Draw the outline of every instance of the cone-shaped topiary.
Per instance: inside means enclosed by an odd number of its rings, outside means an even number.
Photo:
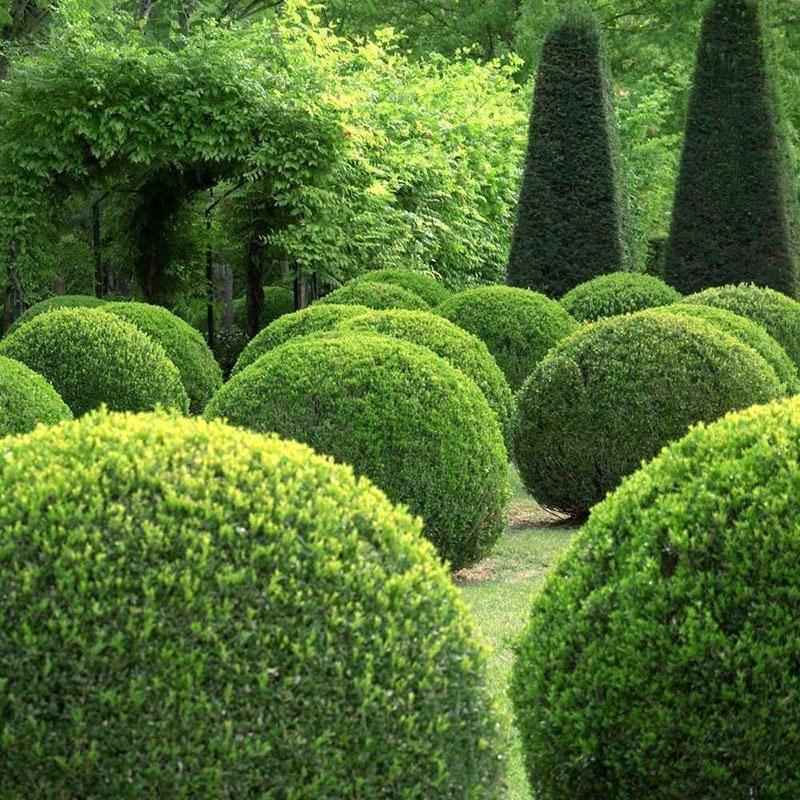
[[[471,289],[453,295],[436,309],[437,313],[481,339],[487,346],[505,375],[512,389],[518,389],[551,347],[578,328],[578,324],[559,303],[535,292],[504,286],[485,286]]]
[[[520,641],[511,692],[534,796],[549,800],[719,798],[792,798],[800,796],[800,678],[797,625],[800,609],[797,568],[800,553],[800,398],[734,414],[706,428],[701,426],[647,465],[597,508],[533,606],[531,620]]]
[[[377,310],[383,310],[401,308],[412,310],[430,310],[430,305],[418,295],[408,289],[388,283],[363,281],[355,281],[344,285],[317,301],[317,303],[352,304],[360,305]]]
[[[72,413],[52,386],[47,380],[20,362],[4,357],[0,357],[0,436],[31,431],[37,424],[52,424],[72,418]]]
[[[370,312],[341,322],[339,328],[343,331],[353,330],[371,332],[394,337],[428,348],[472,379],[481,390],[498,418],[506,443],[510,446],[511,425],[515,407],[514,398],[507,381],[485,344],[478,338],[445,319],[428,312],[400,310]]]
[[[786,132],[769,68],[760,0],[711,0],[703,22],[666,257],[666,279],[682,292],[694,292],[709,286],[750,281],[794,296],[797,289],[796,254],[793,240],[794,186]]]
[[[440,305],[450,294],[449,290],[438,280],[430,274],[410,269],[384,268],[364,273],[352,282],[375,282],[388,283],[407,289],[420,297],[431,306]]]
[[[222,373],[211,351],[200,333],[190,325],[163,307],[137,302],[108,303],[102,310],[112,313],[132,323],[162,346],[169,358],[178,369],[190,401],[190,412],[199,414],[222,383]]]
[[[618,160],[618,144],[610,92],[610,81],[600,32],[592,11],[583,5],[569,4],[544,41],[536,80],[525,167],[507,273],[508,284],[536,290],[557,298],[573,287],[597,275],[630,267],[631,258],[626,193]]]
[[[392,798],[501,798],[502,742],[485,676],[483,647],[475,639],[465,607],[415,521],[366,481],[301,445],[198,420],[162,416],[94,413],[78,421],[4,440],[0,471],[1,586],[0,647],[2,758],[0,797],[45,800],[72,798],[192,800],[196,798],[379,798],[391,787]]]
[[[425,533],[454,570],[471,564],[485,556],[503,530],[508,489],[507,456],[499,423],[476,383],[426,348],[388,337],[350,332],[342,335],[309,336],[291,341],[265,354],[223,386],[205,410],[208,418],[224,417],[234,424],[299,440],[352,466],[386,492],[391,500],[403,503],[425,520]]]
[[[19,327],[40,314],[48,311],[60,308],[85,307],[98,307],[103,305],[107,302],[92,295],[58,295],[38,302],[26,309],[20,316],[9,328],[5,335],[9,335]]]
[[[561,300],[562,306],[577,320],[587,322],[678,302],[682,297],[677,291],[654,276],[629,272],[615,272],[595,278],[573,288]]]
[[[36,316],[0,342],[0,354],[20,361],[47,378],[76,417],[103,404],[114,410],[142,411],[154,409],[158,404],[188,412],[189,401],[178,370],[168,357],[163,347],[131,323],[97,308],[64,308]]]
[[[515,433],[514,458],[525,486],[542,506],[575,517],[582,515],[670,441],[682,437],[693,422],[714,420],[727,412],[784,396],[784,389],[773,369],[754,349],[706,322],[657,311],[645,311],[592,323],[557,345],[534,371],[518,395],[518,418]]]
[[[250,341],[240,355],[231,374],[235,375],[254,362],[263,354],[285,343],[291,339],[315,333],[321,333],[335,330],[343,320],[362,315],[371,311],[367,306],[330,304],[315,304],[304,309],[284,316],[274,321]]]

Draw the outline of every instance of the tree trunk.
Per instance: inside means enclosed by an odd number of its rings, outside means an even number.
[[[259,331],[264,309],[263,274],[262,266],[258,257],[258,240],[254,237],[249,240],[246,257],[247,325],[247,333],[250,338],[254,337]]]

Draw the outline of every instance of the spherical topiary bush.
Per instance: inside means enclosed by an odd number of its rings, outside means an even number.
[[[514,390],[518,389],[551,347],[578,328],[577,322],[556,302],[538,293],[523,289],[497,285],[474,288],[454,295],[437,308],[438,313],[484,341]]]
[[[3,588],[0,640],[2,760],[0,796],[11,799],[113,798],[117,800],[290,797],[301,800],[381,797],[390,785],[393,798],[500,798],[501,739],[484,674],[484,657],[459,596],[420,533],[420,523],[390,504],[379,490],[304,446],[193,419],[98,412],[71,423],[4,440],[0,471],[0,584]]]
[[[450,295],[450,291],[438,280],[430,274],[410,269],[385,268],[367,272],[357,278],[352,282],[379,282],[399,286],[412,292],[420,297],[431,306],[439,305]]]
[[[38,424],[53,424],[73,417],[71,412],[53,387],[41,376],[20,362],[0,356],[0,436],[17,433],[25,433],[31,430]]]
[[[370,311],[366,306],[340,304],[315,304],[297,312],[285,315],[265,328],[247,344],[238,359],[231,374],[236,374],[254,362],[263,354],[293,339],[311,334],[332,331],[344,320],[359,316]]]
[[[291,289],[280,286],[265,286],[263,290],[264,296],[264,304],[260,321],[258,327],[263,328],[279,317],[294,312],[295,308],[294,293]],[[235,325],[243,330],[247,330],[247,299],[243,297],[233,301],[233,320]]]
[[[130,322],[153,339],[163,347],[168,357],[177,367],[188,396],[192,413],[200,413],[222,383],[222,374],[213,354],[200,333],[190,325],[163,307],[137,302],[108,303],[103,310],[114,314]]]
[[[9,328],[6,335],[10,334],[22,325],[42,313],[61,308],[84,307],[98,307],[104,305],[106,301],[91,295],[60,295],[45,299],[31,306],[25,311],[20,316]]]
[[[657,311],[689,317],[698,318],[712,324],[728,333],[754,349],[773,367],[778,378],[785,387],[787,396],[800,392],[800,379],[797,369],[782,346],[760,325],[747,318],[718,307],[691,304],[677,303],[659,308]]]
[[[177,369],[167,356],[163,347],[132,324],[102,310],[89,308],[58,309],[35,317],[0,343],[0,354],[22,362],[49,381],[73,413],[78,416],[105,403],[110,409],[137,411],[153,409],[157,405],[188,411],[188,398]]]
[[[371,332],[404,340],[428,348],[470,377],[481,390],[498,418],[506,442],[510,444],[510,434],[515,405],[513,395],[507,381],[483,342],[447,320],[428,312],[399,310],[369,312],[342,322],[339,329]]]
[[[387,283],[363,281],[356,281],[344,285],[317,301],[317,303],[352,304],[361,305],[375,310],[398,309],[421,310],[430,310],[429,304],[416,294],[399,286]]]
[[[542,506],[577,517],[585,513],[646,459],[653,457],[667,443],[682,436],[692,423],[712,420],[730,411],[783,396],[784,389],[774,371],[754,349],[703,321],[655,311],[647,311],[601,321],[585,327],[555,347],[535,370],[518,395],[518,416],[515,434],[514,458],[525,486]]]
[[[681,295],[674,289],[656,277],[644,274],[620,271],[600,276],[574,287],[562,297],[561,304],[576,320],[587,322],[677,302],[681,299]]]
[[[772,289],[759,287],[752,284],[742,284],[711,288],[685,298],[683,302],[719,307],[748,318],[762,326],[784,349],[796,367],[800,370],[800,303],[785,295]]]
[[[797,630],[800,602],[797,565],[800,560],[800,400],[795,398],[731,415],[707,428],[700,426],[629,479],[598,507],[534,604],[531,619],[519,645],[511,691],[534,795],[545,800],[594,800],[605,797],[668,800],[679,798],[792,798],[800,796],[800,673]]]
[[[296,439],[353,466],[359,474],[367,476],[394,501],[403,503],[424,519],[426,535],[455,570],[475,562],[486,554],[502,531],[507,494],[507,456],[497,419],[475,383],[430,350],[388,337],[351,333],[338,336],[310,336],[291,341],[265,354],[223,386],[207,406],[206,417],[226,417],[231,423]]]

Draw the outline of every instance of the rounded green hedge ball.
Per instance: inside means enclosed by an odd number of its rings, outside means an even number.
[[[791,798],[800,796],[800,677],[797,624],[800,613],[800,493],[800,400],[796,398],[735,413],[707,427],[700,426],[629,479],[597,508],[534,604],[530,621],[519,642],[511,692],[534,796],[551,800],[595,800],[606,797],[669,800],[680,798]]]
[[[425,520],[425,534],[455,570],[474,563],[486,555],[503,530],[508,491],[506,452],[498,420],[475,383],[430,350],[388,337],[351,333],[338,336],[310,336],[294,340],[268,352],[222,387],[206,408],[207,418],[225,417],[233,424],[302,441],[344,463],[352,464],[357,473],[368,477],[395,502],[403,503]]]
[[[682,297],[680,293],[657,277],[639,273],[620,271],[596,277],[573,288],[562,297],[560,302],[567,312],[580,322],[588,322],[654,307],[663,306],[680,301]]]
[[[436,309],[437,313],[481,339],[487,346],[505,375],[512,389],[517,390],[552,346],[578,328],[578,324],[557,302],[530,290],[504,286],[486,286],[471,289],[453,295]]]
[[[655,456],[663,446],[685,434],[691,424],[715,419],[729,411],[784,396],[784,389],[771,366],[752,348],[705,322],[656,311],[646,311],[592,323],[559,344],[540,364],[518,394],[518,418],[515,433],[514,459],[526,488],[543,507],[576,517],[583,515],[646,459]]]
[[[163,307],[137,302],[121,302],[104,305],[103,311],[112,313],[130,322],[161,345],[178,370],[190,401],[190,412],[199,414],[213,395],[222,384],[222,374],[212,352],[199,332],[185,321]]]
[[[28,432],[40,424],[53,424],[72,418],[72,413],[49,382],[25,365],[12,359],[0,356],[0,436]]]
[[[0,584],[3,588],[0,639],[2,761],[0,795],[5,798],[112,798],[116,800],[291,797],[300,800],[365,797],[428,798],[501,798],[502,739],[485,674],[484,655],[460,598],[414,520],[366,481],[301,445],[198,420],[150,414],[93,413],[75,422],[4,440],[0,471]]]
[[[55,310],[36,316],[0,342],[0,355],[18,360],[46,378],[60,395],[76,417],[103,404],[112,410],[144,411],[160,405],[188,412],[189,401],[178,370],[167,356],[163,347],[131,323],[99,309],[89,308],[68,308]]]
[[[61,308],[86,307],[98,307],[104,305],[106,301],[91,295],[58,295],[38,302],[26,309],[9,328],[5,335],[9,335],[25,323],[42,313]]]
[[[442,283],[430,274],[409,269],[389,268],[385,268],[367,272],[352,281],[355,282],[376,282],[392,284],[408,290],[417,295],[431,306],[435,306],[446,300],[451,293]]]
[[[429,304],[416,294],[399,286],[387,283],[363,281],[355,281],[344,285],[317,301],[318,304],[341,304],[360,305],[377,310],[398,309],[421,310],[430,310]]]

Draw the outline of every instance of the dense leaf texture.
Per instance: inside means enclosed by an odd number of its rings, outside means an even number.
[[[24,311],[9,329],[5,335],[8,335],[19,327],[40,314],[58,308],[81,307],[97,307],[103,305],[105,301],[94,296],[90,295],[60,295],[51,297],[36,303]]]
[[[416,294],[432,306],[438,305],[446,299],[450,293],[442,283],[430,274],[408,269],[399,269],[386,268],[369,271],[357,279],[359,281],[388,283],[402,287]]]
[[[17,433],[25,433],[33,429],[38,424],[52,424],[72,418],[72,413],[48,381],[20,362],[0,356],[0,436]]]
[[[356,281],[347,284],[335,290],[318,301],[320,303],[349,304],[355,304],[378,310],[401,308],[412,310],[426,310],[430,308],[429,304],[417,294],[409,290],[390,283],[362,281]]]
[[[457,594],[413,520],[368,483],[299,445],[197,420],[141,415],[95,413],[77,422],[5,440],[0,471],[0,579],[3,588],[0,639],[2,761],[0,795],[8,800],[82,798],[98,800],[262,798],[329,799],[393,797],[400,798],[498,798],[501,741],[483,675],[483,658]]]
[[[712,0],[703,22],[667,253],[666,274],[668,281],[684,292],[697,291],[709,286],[748,281],[794,295],[797,289],[796,258],[791,227],[794,191],[784,124],[769,69],[759,0]]]

